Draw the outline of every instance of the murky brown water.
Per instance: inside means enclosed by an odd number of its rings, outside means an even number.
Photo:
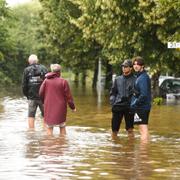
[[[115,140],[111,140],[110,129],[110,122],[111,116],[110,107],[108,103],[108,97],[103,94],[100,105],[97,102],[97,96],[88,89],[80,88],[73,88],[77,110],[76,114],[69,111],[67,126],[67,137],[58,137],[58,129],[55,129],[55,133],[54,137],[48,137],[43,129],[42,123],[38,112],[36,123],[36,131],[27,131],[27,100],[21,96],[18,90],[10,92],[1,89],[0,96],[0,180],[7,180],[11,179],[34,180],[38,179],[49,180],[57,180],[61,179],[65,180],[84,179],[116,179],[114,180],[127,179],[180,179],[180,157],[179,153],[180,145],[180,104],[176,103],[171,103],[160,106],[153,106],[150,118],[150,127],[151,140],[147,145],[139,141],[139,133],[137,127],[135,129],[135,139],[128,138],[123,123],[119,137]]]

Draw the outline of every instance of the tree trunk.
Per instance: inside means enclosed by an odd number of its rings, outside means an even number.
[[[157,72],[153,74],[151,79],[152,87],[152,92],[153,98],[155,98],[159,96],[159,81],[160,71],[157,71]]]
[[[78,84],[79,80],[79,73],[77,72],[75,72],[74,82]]]
[[[106,74],[105,85],[105,89],[109,89],[111,87],[112,83],[112,76],[113,72],[112,65],[111,66],[107,60],[106,65]]]
[[[83,71],[82,74],[82,85],[85,86],[86,84],[86,78],[87,76],[86,71]]]
[[[92,88],[95,89],[96,89],[97,80],[98,72],[98,60],[97,58],[95,62],[94,73],[93,77]]]

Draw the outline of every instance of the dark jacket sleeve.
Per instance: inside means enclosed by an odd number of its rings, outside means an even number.
[[[139,81],[137,85],[138,87],[138,92],[139,92],[134,101],[132,104],[132,107],[135,107],[143,105],[147,100],[148,94],[148,87],[149,87],[148,83],[148,79],[145,77],[144,77],[140,80],[142,81]]]
[[[28,79],[26,70],[24,70],[22,80],[22,91],[25,97],[26,96],[28,99]]]
[[[112,106],[116,98],[117,92],[118,91],[117,88],[117,80],[115,79],[111,88],[110,93],[110,103]]]
[[[44,103],[45,92],[46,80],[44,80],[40,87],[39,91],[39,95],[43,103]]]
[[[143,81],[145,82],[139,84],[140,90],[140,94],[138,98],[137,99],[136,103],[139,104],[143,104],[145,101],[147,97],[147,91],[148,93],[147,89],[148,85],[147,86],[147,81]]]
[[[47,68],[43,65],[41,65],[42,77],[44,81],[45,77],[45,76],[48,72]]]

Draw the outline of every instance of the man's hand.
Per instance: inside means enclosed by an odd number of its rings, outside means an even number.
[[[71,111],[76,112],[76,108]]]

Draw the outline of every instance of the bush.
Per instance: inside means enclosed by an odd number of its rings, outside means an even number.
[[[157,97],[153,99],[153,104],[156,105],[162,105],[163,101],[163,98],[161,97]]]

